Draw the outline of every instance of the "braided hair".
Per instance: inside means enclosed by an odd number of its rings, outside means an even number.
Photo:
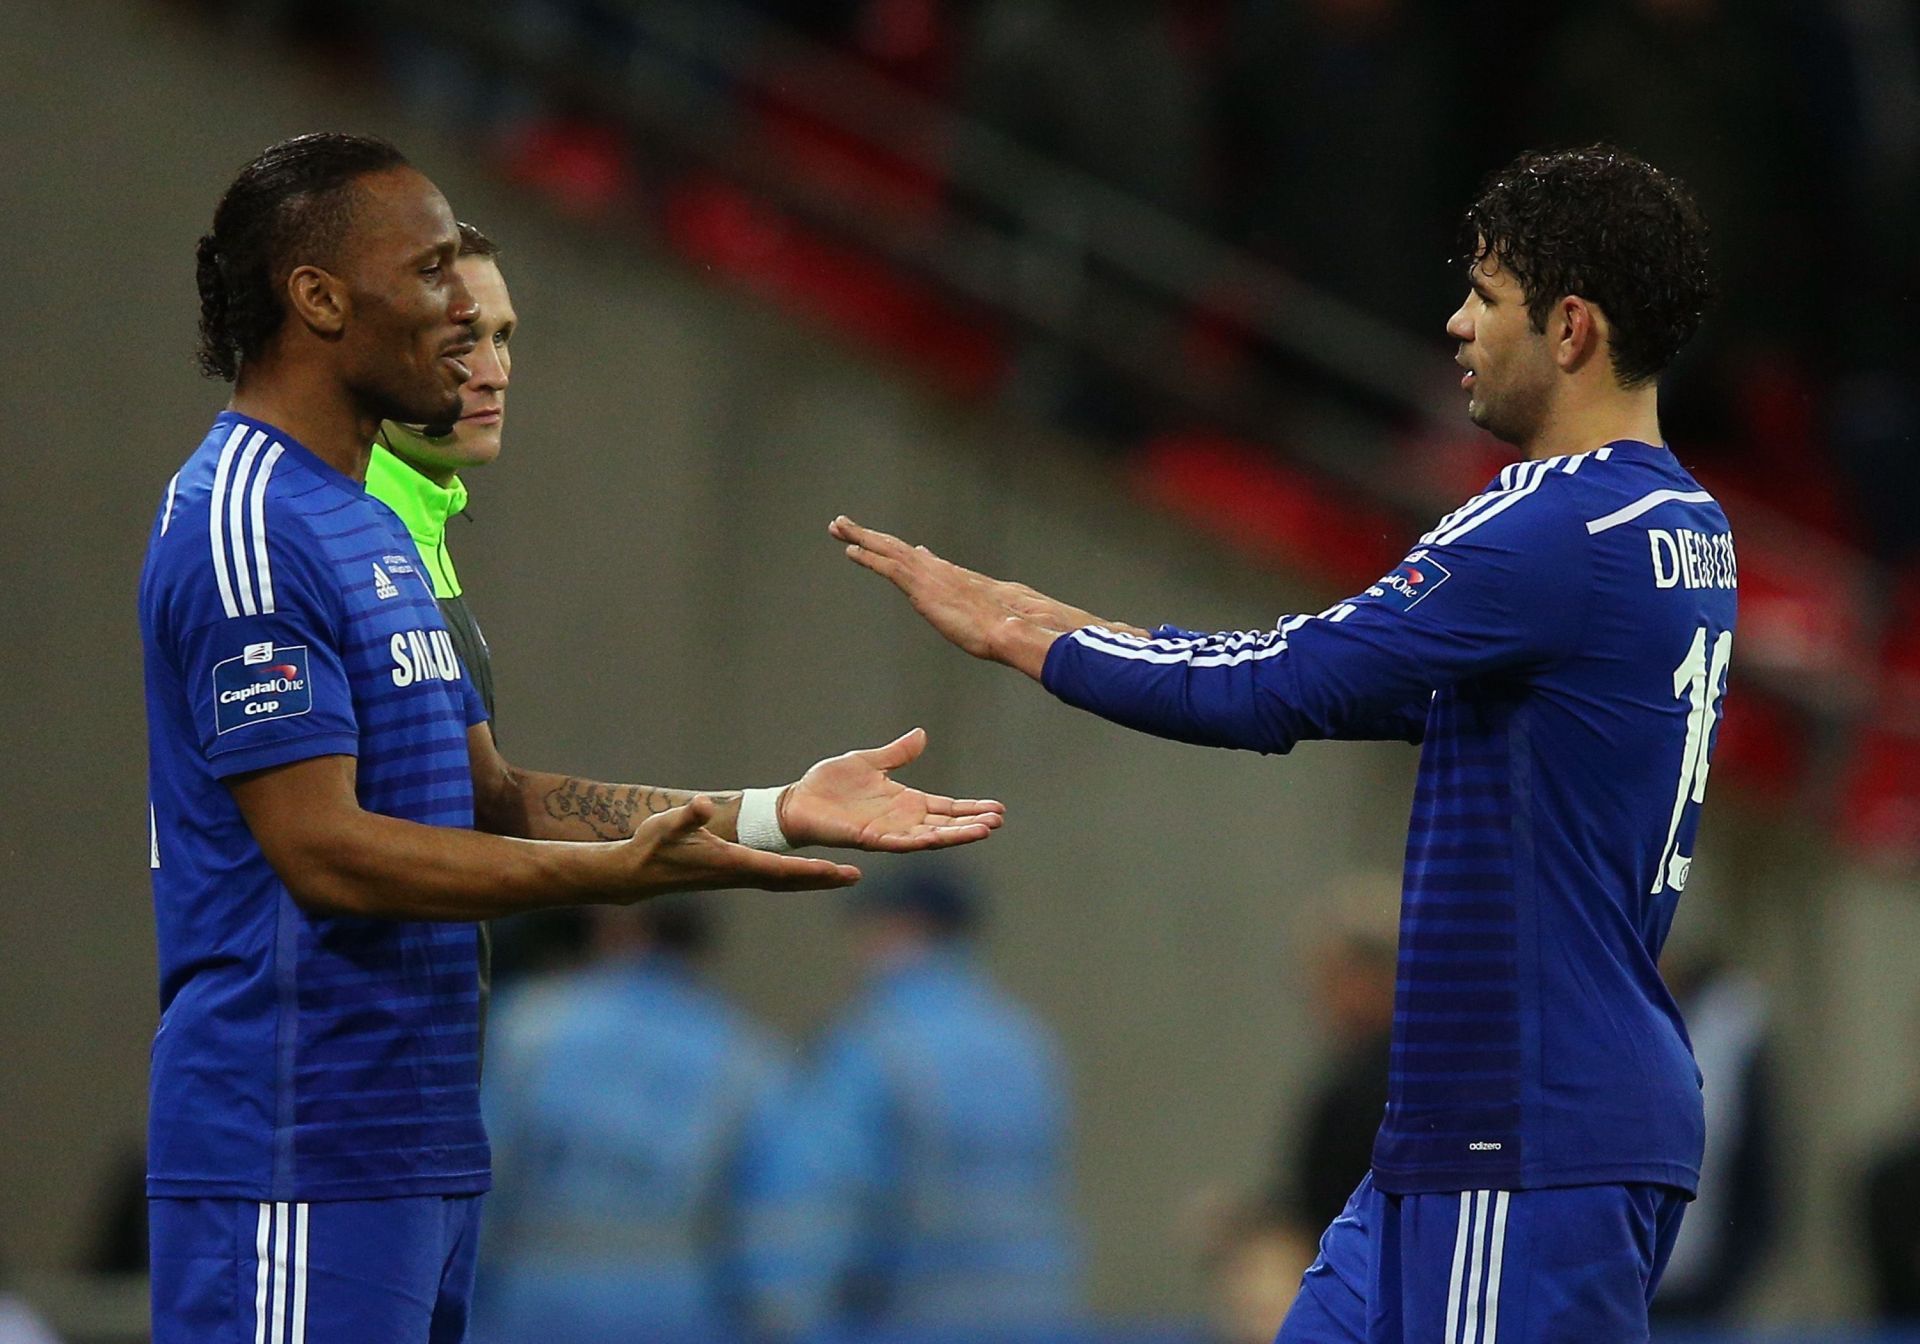
[[[284,280],[296,265],[330,263],[349,230],[354,202],[353,184],[363,175],[408,165],[404,156],[392,144],[377,138],[325,132],[299,136],[272,145],[241,170],[216,206],[212,229],[197,242],[197,284],[201,308],[198,362],[206,376],[234,382],[244,361],[259,355],[285,318]]]

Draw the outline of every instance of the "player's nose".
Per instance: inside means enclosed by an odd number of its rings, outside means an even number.
[[[1467,312],[1467,306],[1464,302],[1448,319],[1445,328],[1447,334],[1457,340],[1465,342],[1473,340],[1474,332],[1472,322]]]
[[[470,325],[476,321],[479,315],[479,305],[455,268],[452,274],[452,281],[449,289],[447,314],[450,321],[459,325]]]
[[[494,341],[488,340],[481,343],[470,358],[471,378],[470,385],[489,390],[505,389],[509,381],[508,367]]]

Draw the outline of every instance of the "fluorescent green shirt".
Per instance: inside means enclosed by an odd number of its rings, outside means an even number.
[[[468,491],[456,475],[443,487],[380,444],[374,444],[368,465],[366,489],[396,512],[407,527],[424,564],[437,599],[458,598],[462,591],[445,538],[447,522],[467,507]]]

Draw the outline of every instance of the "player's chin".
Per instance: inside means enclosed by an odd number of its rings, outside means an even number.
[[[501,430],[497,425],[477,428],[462,421],[458,427],[455,435],[463,467],[478,467],[490,464],[499,456],[502,448]]]
[[[424,437],[439,438],[448,434],[448,427],[457,424],[463,408],[458,386],[447,389],[436,379],[432,385],[397,389],[389,396],[389,405],[381,418],[405,425],[423,426]]]

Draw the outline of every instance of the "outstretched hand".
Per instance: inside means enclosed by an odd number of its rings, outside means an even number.
[[[829,534],[846,544],[848,558],[894,583],[919,613],[945,638],[973,656],[1003,662],[1038,679],[1050,644],[1062,633],[1091,624],[1106,624],[1090,613],[1050,598],[1025,585],[995,579],[947,561],[923,546],[913,546],[892,535],[862,526],[842,515],[829,524]]]
[[[781,830],[794,845],[822,845],[888,852],[905,852],[954,846],[983,840],[1004,822],[1004,805],[991,799],[956,799],[912,789],[891,778],[891,772],[919,758],[927,744],[927,733],[917,727],[884,747],[853,751],[818,762],[779,796],[777,815]]]
[[[705,826],[716,810],[712,798],[699,794],[687,803],[650,816],[624,843],[638,866],[628,887],[634,900],[675,891],[750,888],[779,891],[823,890],[850,886],[862,878],[858,868],[825,860],[765,852],[722,839]]]

